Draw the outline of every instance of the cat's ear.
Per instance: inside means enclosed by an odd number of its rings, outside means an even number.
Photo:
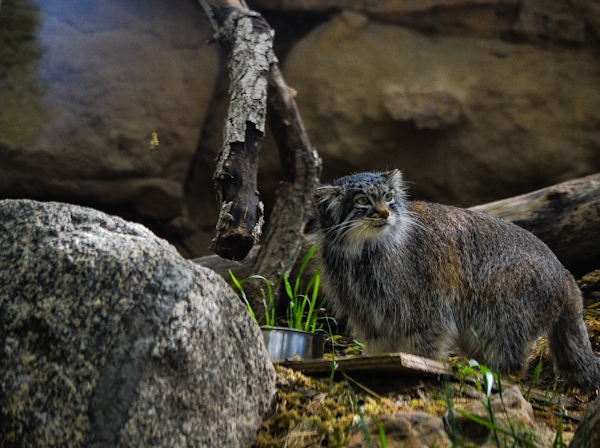
[[[387,176],[389,182],[394,188],[395,189],[399,191],[403,191],[405,187],[403,181],[403,177],[401,171],[397,169],[393,169],[395,170],[388,171],[383,174]]]
[[[390,179],[392,179],[396,181],[402,181],[402,175],[401,171],[397,169],[395,169],[382,173],[385,175]]]
[[[316,189],[313,194],[313,200],[317,211],[319,215],[324,216],[328,215],[328,211],[341,195],[341,187],[335,186],[323,186]]]

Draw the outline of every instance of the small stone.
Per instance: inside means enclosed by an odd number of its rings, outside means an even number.
[[[600,398],[597,398],[587,409],[584,416],[577,428],[569,445],[569,448],[588,448],[600,446]]]
[[[551,443],[553,434],[547,428],[536,425],[534,414],[530,403],[525,400],[518,386],[516,386],[504,391],[501,396],[499,393],[492,396],[489,405],[484,401],[473,404],[462,411],[485,421],[491,421],[491,414],[493,414],[494,424],[508,431],[514,430],[518,434],[524,436],[532,434],[532,429],[535,429],[535,440],[539,446],[547,446]],[[470,441],[478,446],[490,447],[494,446],[495,441],[491,440],[492,434],[490,429],[455,411],[455,421],[458,439]],[[510,446],[515,442],[511,437],[499,432],[501,443]]]
[[[373,447],[381,447],[380,429],[377,423],[381,426],[385,435],[386,444],[388,448],[428,448],[434,446],[437,448],[444,448],[451,447],[452,443],[445,431],[442,419],[426,413],[417,412],[413,413],[398,413],[374,419],[369,423],[369,437]],[[353,436],[348,444],[348,448],[367,448],[369,445],[365,440],[364,432],[360,431]]]

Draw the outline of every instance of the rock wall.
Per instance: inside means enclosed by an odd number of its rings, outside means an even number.
[[[276,30],[275,46],[288,84],[299,92],[296,99],[313,145],[324,160],[323,182],[360,170],[402,169],[415,197],[464,206],[500,199],[599,171],[600,167],[600,84],[598,48],[600,16],[595,2],[588,0],[472,0],[417,2],[339,1],[323,2],[255,0],[249,4],[265,14]],[[218,46],[206,44],[212,33],[197,0],[121,0],[107,4],[84,0],[2,0],[0,20],[0,86],[0,198],[26,198],[63,201],[85,205],[141,222],[174,243],[184,257],[206,256],[218,215],[212,180],[215,156],[221,145],[228,98],[224,59]],[[259,175],[259,189],[268,214],[281,178],[278,155],[267,133]]]
[[[219,47],[206,44],[212,33],[201,8],[195,0],[125,0],[117,2],[30,0],[5,0],[2,5],[0,33],[7,44],[0,57],[0,197],[66,201],[95,207],[146,223],[156,230],[183,213],[184,186],[199,140],[219,71]]]
[[[413,196],[455,205],[469,206],[507,197],[599,171],[600,167],[600,76],[597,52],[594,48],[568,46],[548,42],[543,45],[486,38],[428,34],[393,25],[376,23],[357,13],[343,13],[315,30],[292,49],[284,64],[283,73],[289,85],[298,91],[296,99],[312,143],[323,159],[323,182],[360,170],[381,170],[395,167],[403,170]]]

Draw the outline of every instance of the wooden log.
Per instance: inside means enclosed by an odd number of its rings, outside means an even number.
[[[470,208],[509,221],[534,233],[552,249],[562,263],[577,276],[600,268],[600,173],[558,184],[526,194]],[[253,265],[250,259],[241,264],[235,263],[216,262],[215,257],[205,257],[193,261],[206,266],[227,277],[230,268],[240,279],[256,273],[251,271]],[[298,256],[302,259],[310,247],[308,244]]]
[[[437,360],[422,357],[407,353],[398,352],[382,355],[366,355],[347,358],[340,358],[336,357],[337,371],[351,374],[360,373],[379,374],[414,375],[421,377],[438,377],[443,375],[448,372],[447,366],[443,363]],[[319,376],[320,375],[330,375],[333,362],[329,359],[317,359],[315,360],[294,361],[292,360],[280,361],[278,364],[309,375]]]
[[[310,143],[293,97],[293,91],[286,84],[276,64],[273,64],[269,78],[269,87],[268,104],[269,108],[268,123],[278,148],[284,173],[284,180],[278,190],[274,207],[270,217],[270,222],[261,248],[252,264],[254,271],[274,282],[282,273],[286,265],[294,266],[296,259],[304,257],[296,250],[305,240],[305,227],[312,213],[312,193],[318,185],[321,168],[321,161]],[[275,290],[275,306],[279,306],[279,290]],[[260,292],[258,288],[251,292],[256,298],[260,298]]]
[[[576,275],[584,274],[600,267],[600,173],[558,184],[522,195],[474,207],[470,210],[480,211],[511,222],[530,231],[547,244],[563,264]]]

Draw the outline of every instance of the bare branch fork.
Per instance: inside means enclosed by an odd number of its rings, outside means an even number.
[[[294,251],[304,237],[304,228],[310,214],[310,197],[318,182],[321,164],[316,152],[311,146],[290,89],[281,76],[273,50],[274,33],[260,14],[249,10],[243,0],[198,0],[204,9],[215,32],[215,37],[225,48],[229,54],[230,92],[230,105],[224,133],[224,143],[217,160],[217,167],[214,177],[217,196],[221,209],[217,226],[217,233],[211,248],[221,257],[236,260],[243,260],[261,236],[263,221],[263,207],[259,199],[256,185],[259,153],[265,130],[267,104],[269,109],[268,124],[278,147],[284,174],[284,181],[277,194],[277,200],[271,216],[269,230],[257,256],[252,261],[252,270],[271,280],[277,278]]]

